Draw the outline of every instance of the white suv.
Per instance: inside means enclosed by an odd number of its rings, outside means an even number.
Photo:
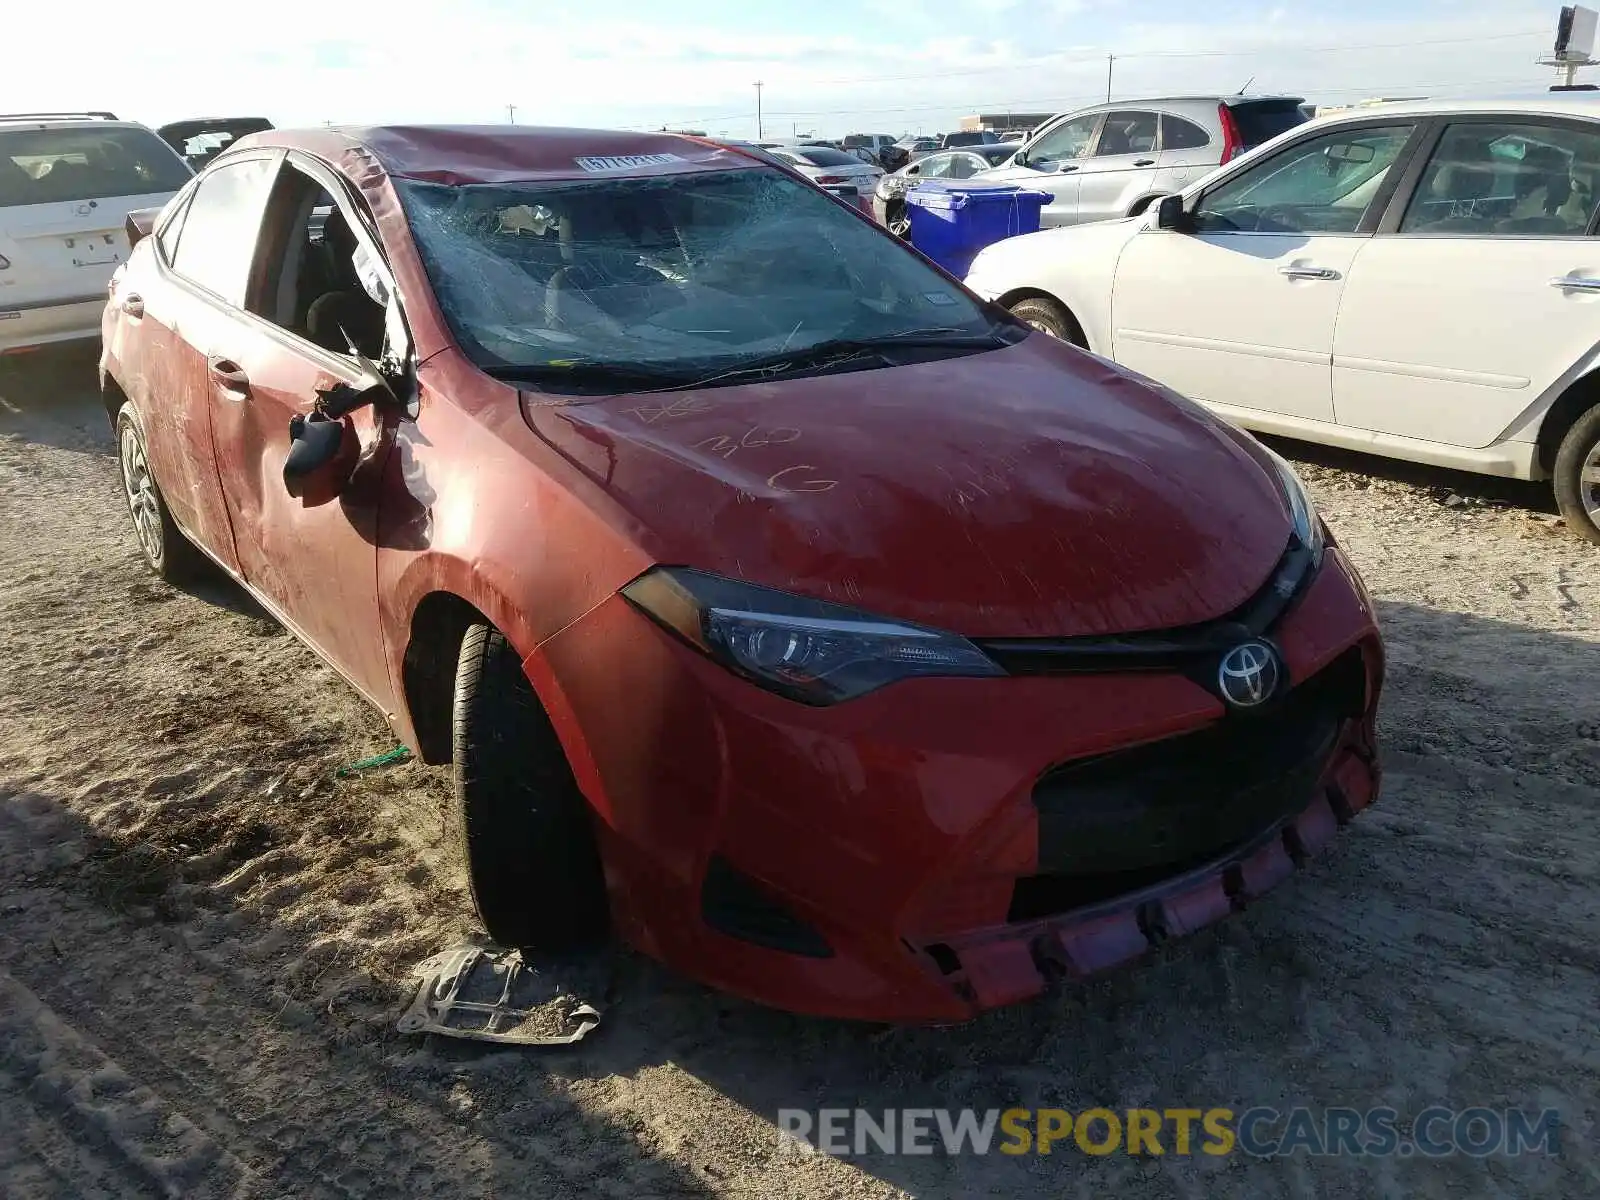
[[[167,143],[143,125],[116,120],[110,113],[0,115],[0,355],[48,343],[98,336],[109,277],[130,252],[124,223],[130,211],[161,206],[193,176],[189,167]]]
[[[1447,467],[1525,479],[1549,479],[1568,523],[1581,535],[1600,543],[1600,99],[1580,93],[1499,102],[1433,101],[1391,104],[1318,118],[1161,201],[1142,217],[1013,237],[985,249],[973,263],[966,284],[1038,328],[1086,347],[1216,409],[1246,428]]]

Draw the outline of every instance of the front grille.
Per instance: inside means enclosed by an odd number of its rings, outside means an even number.
[[[1011,920],[1025,920],[1067,911],[1156,884],[1242,846],[1311,802],[1313,789],[1337,741],[1342,722],[1363,712],[1366,676],[1360,649],[1353,649],[1288,693],[1268,713],[1233,713],[1199,731],[1062,765],[1041,776],[1032,793],[1039,819],[1039,875],[1019,881],[1013,896]]]
[[[1175,671],[1190,674],[1210,689],[1209,669],[1219,656],[1241,642],[1267,634],[1286,614],[1316,575],[1322,557],[1292,538],[1267,580],[1243,605],[1220,618],[1184,627],[1126,634],[1077,636],[1061,638],[1018,638],[974,639],[979,647],[1010,675],[1047,675],[1125,671]]]

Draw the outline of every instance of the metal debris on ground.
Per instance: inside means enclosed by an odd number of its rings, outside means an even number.
[[[469,943],[433,956],[417,966],[421,981],[417,994],[396,1025],[401,1033],[434,1033],[457,1038],[518,1045],[568,1045],[578,1042],[601,1023],[599,1010],[579,1000],[550,977],[525,963],[520,952],[488,944]]]
[[[358,773],[407,760],[410,756],[410,751],[404,746],[398,746],[392,750],[360,760],[335,771],[335,778],[345,778]]]

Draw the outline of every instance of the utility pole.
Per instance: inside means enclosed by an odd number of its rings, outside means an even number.
[[[763,82],[758,80],[753,85],[756,90],[757,118],[757,142],[764,140],[764,130],[762,112],[762,96]]]
[[[1114,58],[1114,54],[1108,54],[1106,92],[1106,102],[1110,103],[1112,96],[1112,82]]]
[[[506,106],[507,110],[508,124],[515,124],[515,118],[516,104],[509,104]]]

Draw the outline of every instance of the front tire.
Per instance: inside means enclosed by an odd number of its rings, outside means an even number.
[[[203,555],[176,526],[150,467],[143,435],[131,403],[125,403],[118,413],[116,425],[119,460],[125,496],[137,541],[148,567],[160,578],[174,584],[193,579],[203,572],[207,564]]]
[[[1069,312],[1056,301],[1042,297],[1031,297],[1012,303],[1008,311],[1029,326],[1050,336],[1082,348],[1086,348],[1086,341],[1079,325]]]
[[[1558,506],[1568,525],[1575,533],[1589,541],[1600,544],[1600,404],[1582,415],[1567,432],[1557,452],[1553,472],[1553,488]]]
[[[908,239],[910,235],[910,219],[907,205],[904,200],[892,200],[887,203],[885,210],[885,225],[889,232],[902,239]]]
[[[458,833],[476,911],[490,937],[504,945],[557,953],[588,947],[604,939],[608,915],[603,873],[588,805],[576,783],[551,723],[524,672],[519,658],[501,633],[484,623],[469,627],[459,651],[453,711],[454,785]]]

